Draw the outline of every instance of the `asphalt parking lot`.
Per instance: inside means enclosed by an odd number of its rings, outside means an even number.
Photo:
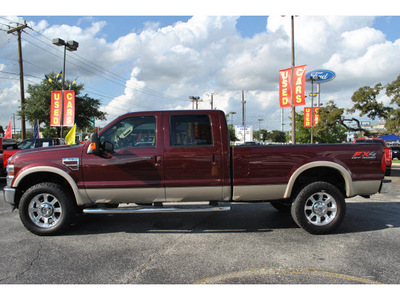
[[[370,200],[359,197],[348,200],[347,213],[344,223],[334,235],[312,236],[296,226],[290,216],[276,211],[270,204],[233,204],[231,212],[125,215],[92,215],[83,217],[65,235],[52,237],[41,237],[33,235],[25,229],[19,219],[18,210],[12,212],[10,206],[3,201],[3,195],[0,196],[0,284],[7,284],[304,284],[400,284],[400,258],[399,254],[400,236],[400,164],[392,168],[392,190],[387,194],[373,195]],[[3,178],[0,183],[2,189],[5,183]]]

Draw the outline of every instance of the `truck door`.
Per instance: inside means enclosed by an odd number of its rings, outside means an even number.
[[[85,150],[82,159],[84,183],[87,195],[92,201],[101,203],[102,202],[106,203],[110,201],[124,203],[151,203],[154,201],[163,201],[165,197],[163,165],[163,139],[157,137],[162,135],[162,113],[154,113],[137,113],[120,118],[99,135],[100,142],[108,141],[114,143],[114,153],[107,155],[99,155],[87,154]]]
[[[164,112],[164,129],[168,128],[164,137],[164,163],[166,195],[166,201],[205,201],[216,200],[220,201],[222,198],[222,174],[221,170],[222,158],[219,127],[219,119],[211,114],[198,112],[194,113],[189,111],[180,113],[168,112]]]

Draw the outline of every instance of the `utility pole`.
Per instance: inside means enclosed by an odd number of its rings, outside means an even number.
[[[214,108],[213,103],[213,97],[214,95],[218,95],[218,93],[212,93],[210,94],[211,100],[211,110],[215,109]]]
[[[22,53],[21,36],[21,31],[26,28],[28,27],[26,23],[26,21],[24,24],[11,29],[7,31],[8,34],[12,33],[17,32],[18,40],[18,55],[20,78],[20,84],[21,106],[21,110],[23,111],[25,101],[24,92],[24,88],[23,67]],[[21,116],[21,137],[23,140],[26,139],[25,116],[23,113]]]
[[[201,102],[204,100],[200,100],[200,97],[191,96],[188,98],[192,100],[192,109],[194,109],[194,103],[196,103],[196,111],[198,108],[198,104],[199,100]]]
[[[296,142],[295,123],[295,112],[294,99],[293,94],[294,96],[293,89],[293,80],[291,80],[291,94],[292,122],[292,144],[295,144]],[[291,24],[292,42],[291,46],[292,56],[292,71],[291,69],[292,79],[295,65],[295,61],[294,42],[294,16],[291,16]]]
[[[246,101],[244,99],[244,90],[242,90],[242,102],[241,100],[242,104],[242,124],[244,132],[243,135],[244,139],[243,142],[245,142],[245,137],[246,139],[245,133],[246,135],[246,130],[245,113],[245,105]]]
[[[257,119],[259,124],[258,123],[259,127],[258,125],[259,128],[258,128],[260,132],[261,128],[260,125],[261,127],[261,122],[264,120],[261,118],[259,118]]]

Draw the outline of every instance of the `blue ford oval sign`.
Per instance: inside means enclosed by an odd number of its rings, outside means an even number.
[[[322,83],[327,82],[333,80],[336,76],[334,72],[329,70],[319,69],[318,70],[314,70],[307,73],[306,74],[306,81],[311,81],[311,77],[312,78],[314,83]]]

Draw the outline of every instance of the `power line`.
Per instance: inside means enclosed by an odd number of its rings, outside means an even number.
[[[159,91],[144,87],[142,87],[138,84],[136,84],[129,82],[129,79],[125,78],[102,67],[92,62],[76,53],[69,57],[80,64],[78,65],[70,61],[68,63],[80,68],[90,73],[100,77],[109,81],[113,83],[132,88],[138,91],[151,96],[167,99],[180,100],[184,100],[184,99],[177,97],[172,96]],[[47,40],[51,41],[51,39],[39,32],[31,28],[30,29],[36,33],[42,36]],[[28,35],[34,38],[47,45],[45,42],[32,35],[28,33]],[[95,72],[82,67],[82,64],[90,68],[95,70]],[[99,75],[103,73],[105,75]],[[51,54],[55,55],[54,53]]]
[[[127,88],[131,88],[141,93],[154,97],[165,99],[168,99],[188,101],[179,97],[175,97],[159,91],[145,87],[143,87],[138,84],[130,82],[130,79],[125,78],[102,67],[75,53],[71,55],[68,63],[84,71],[106,80],[114,84]],[[26,34],[23,39],[24,41],[61,60],[62,51],[58,49],[52,48],[53,52],[49,50],[49,45],[53,46],[29,31],[22,30]],[[30,27],[27,27],[35,33],[41,36],[46,40],[50,41],[52,40],[40,32]],[[113,98],[91,92],[93,94],[94,94],[117,101],[121,101],[116,96]],[[39,69],[44,70],[44,68],[36,65],[28,61],[25,61]],[[46,46],[41,46],[31,40],[34,39],[42,43]],[[18,22],[12,21],[2,17],[2,18],[9,22],[19,24]],[[140,106],[149,109],[154,109],[144,106],[135,104],[135,106]],[[113,107],[126,110],[126,108]],[[3,24],[6,26],[11,26],[7,24]],[[31,76],[35,78],[40,78],[35,76]],[[25,38],[29,36],[29,39]]]

